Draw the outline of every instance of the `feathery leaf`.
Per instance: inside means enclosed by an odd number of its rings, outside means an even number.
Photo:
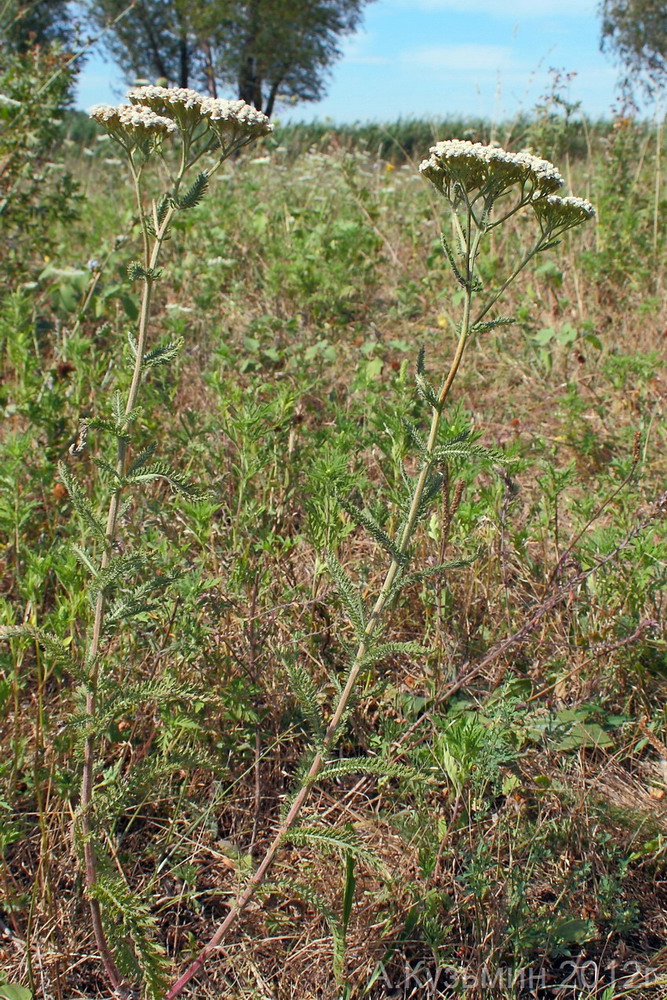
[[[402,565],[405,561],[405,557],[391,538],[377,522],[371,513],[365,508],[360,508],[336,492],[335,496],[338,503],[341,507],[355,522],[358,526],[363,527],[396,562]]]
[[[71,664],[71,658],[70,654],[57,635],[31,624],[24,623],[16,625],[0,625],[0,639],[7,638],[26,636],[38,642],[45,652],[59,662]]]
[[[208,175],[204,170],[198,175],[193,183],[183,197],[174,199],[174,204],[181,210],[186,210],[195,207],[201,200],[206,192],[208,185]]]
[[[60,462],[58,466],[60,476],[67,490],[73,506],[83,521],[94,533],[100,540],[107,542],[105,529],[94,510],[92,505],[82,486],[64,463]]]
[[[316,745],[321,747],[325,729],[325,724],[321,714],[318,698],[318,691],[309,673],[301,666],[287,662],[286,667],[290,677],[293,692],[310,726]]]

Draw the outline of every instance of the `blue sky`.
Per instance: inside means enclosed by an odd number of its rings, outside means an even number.
[[[278,116],[305,120],[329,118],[339,122],[394,119],[400,116],[478,115],[495,120],[507,119],[522,110],[529,110],[549,86],[550,67],[577,73],[569,87],[569,98],[579,101],[590,116],[607,115],[615,97],[616,70],[610,58],[599,52],[598,0],[376,0],[367,7],[363,30],[344,40],[344,57],[334,66],[327,97],[317,104],[303,104]],[[124,82],[117,68],[96,55],[90,58],[81,78],[77,103],[83,109],[96,102],[115,101],[122,95]]]

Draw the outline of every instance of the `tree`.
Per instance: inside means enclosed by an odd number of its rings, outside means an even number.
[[[201,0],[138,0],[137,4],[103,36],[103,43],[112,57],[127,75],[142,78],[163,78],[173,85],[187,87],[201,81],[201,72],[197,25],[197,18],[204,5]],[[99,29],[106,27],[110,19],[117,17],[127,5],[127,0],[87,0],[87,12],[94,26]],[[208,0],[207,6],[226,7],[224,0]]]
[[[136,6],[107,36],[107,47],[124,71],[136,77],[163,78],[174,86],[201,86],[216,97],[219,91],[231,92],[270,115],[279,96],[296,101],[313,101],[322,98],[331,65],[341,56],[340,39],[360,26],[365,5],[373,0],[139,0]],[[125,0],[87,0],[92,21],[99,27],[122,9]]]
[[[8,0],[4,3],[0,0],[0,48],[23,54],[35,44],[42,46],[55,42],[66,44],[71,40],[71,20],[68,10],[68,0]]]
[[[626,91],[632,91],[637,80],[649,95],[667,83],[667,0],[601,0],[600,9],[602,20],[601,43],[603,49],[608,48],[617,56],[625,71],[622,83]]]
[[[323,96],[330,67],[341,56],[340,39],[354,31],[360,24],[366,0],[252,0],[233,3],[231,14],[217,40],[215,69],[217,77],[227,86],[236,86],[239,97],[254,105],[270,115],[279,96],[296,101],[317,101]]]

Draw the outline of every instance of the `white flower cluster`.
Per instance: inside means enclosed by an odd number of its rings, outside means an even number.
[[[199,106],[203,98],[197,91],[187,88],[168,88],[160,86],[147,85],[130,89],[127,94],[128,99],[135,104],[141,104],[151,107],[155,110],[164,110],[170,106],[182,106],[188,109]]]
[[[184,131],[191,129],[201,121],[201,105],[204,98],[197,92],[188,88],[170,88],[148,85],[133,88],[127,94],[128,98],[132,103],[149,107],[157,114],[166,116],[174,120],[179,128]]]
[[[508,152],[499,147],[455,139],[438,142],[430,148],[430,157],[422,162],[419,170],[434,183],[443,193],[448,193],[452,181],[467,191],[483,188],[490,185],[499,193],[516,182],[531,184],[537,193],[544,195],[557,191],[563,184],[563,179],[553,164],[526,151],[515,153]]]
[[[131,146],[149,139],[160,138],[177,130],[177,125],[169,118],[156,114],[151,108],[142,105],[126,104],[115,106],[99,104],[89,109],[89,115],[125,146]]]
[[[130,90],[128,94],[130,101],[150,107],[157,113],[171,116],[184,131],[203,121],[207,121],[220,140],[223,149],[234,147],[271,132],[274,128],[265,114],[241,100],[236,101],[207,97],[187,88],[168,88],[156,86],[142,86]]]
[[[560,207],[566,211],[578,213],[587,219],[595,218],[596,210],[590,201],[574,196],[559,197],[557,196],[549,196],[546,201],[551,205]]]
[[[573,196],[562,197],[551,195],[546,198],[534,201],[533,206],[544,231],[552,235],[563,232],[595,217],[596,211],[593,205],[588,200]]]

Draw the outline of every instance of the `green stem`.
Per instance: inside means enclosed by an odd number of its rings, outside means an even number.
[[[100,676],[100,647],[103,631],[105,604],[105,595],[101,590],[95,604],[92,636],[86,659],[89,671],[85,710],[89,725],[89,729],[85,744],[80,803],[85,875],[91,919],[97,947],[109,981],[114,990],[122,984],[122,978],[115,961],[104,930],[100,905],[94,894],[98,881],[98,867],[93,835],[92,811],[94,794],[94,770],[96,754],[96,743],[94,729],[97,707],[97,694]],[[174,211],[171,207],[158,231],[151,252],[141,199],[140,176],[130,156],[131,166],[142,224],[147,270],[142,296],[134,370],[125,408],[126,417],[134,410],[140,385],[154,281],[153,277]],[[117,440],[116,472],[117,482],[110,499],[105,532],[105,545],[100,564],[101,572],[109,566],[113,553],[122,488],[122,481],[125,474],[128,447],[126,439],[120,436]]]
[[[260,863],[242,893],[238,896],[225,919],[208,942],[166,995],[166,1000],[173,1000],[199,971],[211,953],[217,948],[229,929],[246,908],[263,882],[285,836],[295,823],[326,760],[328,752],[332,746],[363,665],[370,641],[376,637],[376,627],[389,601],[392,589],[401,571],[418,520],[421,502],[431,466],[430,460],[436,445],[443,409],[459,369],[471,327],[471,316],[475,259],[483,232],[479,231],[472,237],[473,214],[470,209],[467,216],[466,251],[466,290],[462,320],[455,355],[432,412],[431,424],[422,469],[416,484],[408,516],[398,543],[398,557],[391,562],[375,604],[366,624],[364,636],[359,643],[347,680],[327,727],[322,743],[291,806]]]

